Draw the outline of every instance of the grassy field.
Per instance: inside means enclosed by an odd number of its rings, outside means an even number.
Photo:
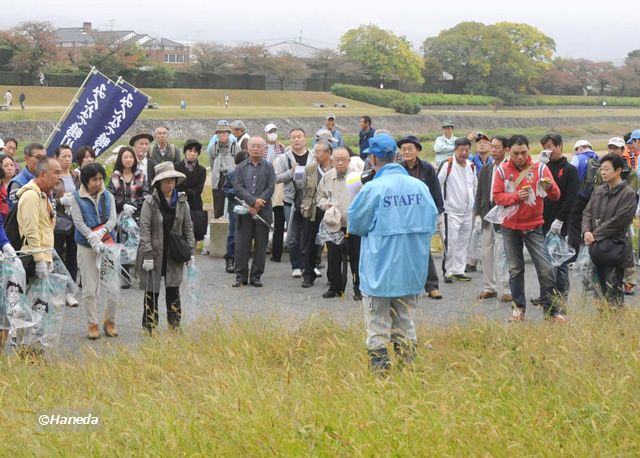
[[[549,324],[509,325],[479,321],[447,329],[419,327],[419,357],[414,366],[394,369],[386,380],[369,375],[363,343],[363,331],[359,326],[343,328],[320,318],[289,332],[266,322],[223,325],[213,321],[183,334],[158,335],[136,351],[123,348],[108,357],[87,351],[80,362],[66,357],[28,366],[12,357],[0,359],[0,449],[5,456],[38,455],[104,455],[123,454],[157,456],[193,455],[218,456],[445,456],[637,456],[640,451],[640,315],[628,311],[622,318],[574,315],[575,320],[564,328]],[[71,428],[37,425],[40,414],[97,415],[100,425]]]

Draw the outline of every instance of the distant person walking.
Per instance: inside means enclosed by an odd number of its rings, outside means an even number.
[[[224,97],[225,108],[229,108],[230,98],[229,94],[227,92]]]
[[[8,89],[4,95],[4,105],[8,107],[9,107],[12,105],[12,101],[13,97],[11,91],[9,90]]]
[[[21,108],[21,110],[24,110],[25,108],[26,94],[25,96],[24,92],[21,92],[19,96],[19,100]]]

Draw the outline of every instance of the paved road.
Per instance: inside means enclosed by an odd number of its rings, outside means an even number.
[[[201,272],[199,295],[202,299],[198,305],[183,304],[183,329],[188,330],[189,324],[202,318],[219,318],[224,321],[236,319],[261,319],[280,322],[286,327],[295,327],[313,316],[325,316],[338,323],[362,323],[361,302],[353,301],[350,284],[346,297],[326,300],[321,297],[326,288],[326,275],[317,280],[313,288],[303,290],[300,286],[301,280],[290,278],[291,271],[288,262],[276,263],[268,261],[262,289],[248,286],[237,289],[231,287],[234,275],[224,273],[224,261],[199,255],[197,262]],[[510,305],[500,303],[494,300],[478,301],[476,297],[482,287],[482,273],[472,273],[473,281],[468,283],[440,284],[445,298],[439,302],[423,297],[416,312],[416,321],[420,324],[439,326],[461,323],[478,316],[493,320],[503,320],[510,314]],[[140,290],[130,289],[122,292],[122,304],[117,313],[117,320],[120,336],[115,339],[102,338],[94,342],[86,340],[86,320],[83,308],[66,308],[64,329],[61,339],[61,351],[74,352],[89,345],[99,351],[113,351],[114,345],[134,346],[144,338],[141,332],[142,298],[143,294]],[[527,263],[526,270],[527,298],[537,296],[538,288],[533,266]],[[164,293],[160,295],[160,329],[166,329],[166,309],[164,305]],[[538,321],[542,318],[540,307],[529,307],[528,316],[531,320]],[[631,302],[635,306],[638,300]]]

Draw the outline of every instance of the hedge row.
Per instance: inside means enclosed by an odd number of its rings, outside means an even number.
[[[628,107],[640,107],[640,97],[590,96],[573,96],[551,95],[525,95],[515,97],[511,105],[518,106],[602,106],[603,101],[607,102],[607,106]]]
[[[497,97],[460,94],[404,93],[396,90],[382,90],[369,87],[340,84],[334,84],[330,90],[336,95],[383,107],[392,108],[404,113],[408,111],[400,111],[397,107],[416,112],[416,106],[501,106],[505,105],[518,106],[601,106],[604,100],[608,106],[619,106],[640,107],[640,97],[584,96],[536,95],[528,95],[516,96],[508,103]]]

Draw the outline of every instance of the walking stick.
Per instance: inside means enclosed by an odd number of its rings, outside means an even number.
[[[254,220],[257,220],[261,222],[266,226],[268,227],[270,231],[273,231],[273,227],[265,220],[258,214],[257,213],[253,215],[251,215]],[[254,207],[249,206],[245,201],[236,196],[234,196],[235,200],[242,205],[248,210],[252,208]]]

